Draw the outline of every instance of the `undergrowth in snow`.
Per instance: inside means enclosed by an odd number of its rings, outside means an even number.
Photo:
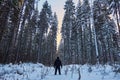
[[[61,72],[63,74],[59,75],[54,75],[54,68],[52,67],[47,67],[39,63],[35,64],[31,63],[25,63],[21,64],[13,64],[15,65],[11,64],[8,64],[4,65],[0,64],[0,80],[119,80],[120,78],[120,73],[116,72],[115,69],[117,67],[115,67],[108,65],[96,65],[92,66],[85,64],[87,65],[67,65],[62,67]]]

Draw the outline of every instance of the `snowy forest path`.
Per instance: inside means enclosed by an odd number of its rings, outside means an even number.
[[[71,78],[71,76],[69,75],[63,75],[65,74],[57,75],[52,74],[47,76],[46,76],[44,80],[59,80],[57,79],[62,80],[74,80],[76,78]]]
[[[68,78],[64,75],[55,75],[54,74],[46,76],[45,80],[59,80],[57,79],[62,80],[67,80]],[[70,79],[69,78],[69,80],[70,80]]]
[[[57,72],[57,75],[53,74],[55,73],[53,68],[51,69],[50,70],[50,71],[48,75],[46,76],[44,80],[59,80],[57,79],[62,80],[77,80],[78,78],[79,77],[75,75],[77,74],[73,74],[73,76],[71,73],[67,73],[65,76],[65,68],[62,68],[61,70],[61,74],[60,76]]]

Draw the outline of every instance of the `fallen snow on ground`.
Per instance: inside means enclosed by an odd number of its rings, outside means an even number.
[[[88,65],[71,65],[63,66],[61,72],[63,74],[59,75],[54,75],[54,68],[52,67],[47,67],[41,64],[37,63],[38,64],[28,63],[22,63],[24,64],[15,65],[11,64],[3,65],[1,63],[0,68],[0,80],[120,80],[120,73],[117,73],[113,72],[113,68],[114,69],[112,66],[106,65],[103,66],[99,65],[92,66]]]

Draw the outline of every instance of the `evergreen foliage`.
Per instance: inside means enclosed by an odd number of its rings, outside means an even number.
[[[0,0],[0,63],[9,63],[30,62],[38,62],[42,63],[46,65],[52,66],[55,56],[56,58],[56,52],[60,55],[63,62],[63,64],[93,64],[91,65],[98,64],[104,64],[109,63],[111,64],[120,63],[120,5],[119,7],[120,1],[118,0],[83,0],[82,2],[79,0],[76,9],[73,0],[66,0],[64,7],[65,12],[64,14],[61,32],[62,36],[61,42],[57,52],[57,36],[58,22],[56,13],[53,14],[52,11],[51,7],[46,0],[44,4],[43,5],[42,9],[39,13],[37,4],[38,3],[34,2],[39,0]]]
[[[118,56],[120,51],[120,45],[119,40],[120,42],[119,29],[119,22],[118,20],[114,20],[114,15],[111,19],[110,15],[112,15],[112,13],[116,12],[116,19],[118,19],[119,14],[119,5],[118,7],[119,1],[117,0],[118,1],[106,0],[96,0],[92,1],[87,0],[83,0],[83,2],[82,2],[79,0],[78,5],[77,4],[75,15],[74,14],[73,7],[71,7],[72,2],[71,1],[73,0],[67,0],[66,3],[65,8],[65,12],[63,20],[62,31],[62,37],[61,44],[59,49],[60,49],[61,56],[64,57],[64,63],[67,64],[67,61],[71,61],[69,62],[72,63],[87,64],[85,63],[94,64],[99,63],[104,64],[110,62],[108,63],[112,63],[119,62]],[[74,15],[74,19],[72,19],[71,15]],[[117,24],[117,25],[115,24],[116,22]],[[114,8],[113,6],[114,4]],[[118,25],[118,29],[117,27]],[[72,11],[69,11],[70,10]]]
[[[35,8],[35,0],[25,0],[21,8],[20,8],[18,4],[20,3],[22,3],[17,0],[14,0],[14,1],[10,3],[7,1],[3,1],[1,6],[0,4],[0,42],[0,63],[8,63],[13,62],[11,63],[28,62],[40,62],[47,65],[51,65],[55,55],[56,51],[56,36],[58,23],[57,20],[57,16],[55,13],[53,16],[51,8],[47,1],[43,4],[43,7],[40,13],[40,15],[37,7]],[[48,57],[51,55],[51,58]],[[52,61],[51,62],[51,63],[48,62]],[[50,46],[47,45],[49,44]],[[50,60],[47,59],[49,58]]]

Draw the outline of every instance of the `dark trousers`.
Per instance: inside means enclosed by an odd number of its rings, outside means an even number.
[[[55,70],[55,74],[56,76],[58,70],[59,74],[60,76],[61,74],[60,67],[56,67]]]

